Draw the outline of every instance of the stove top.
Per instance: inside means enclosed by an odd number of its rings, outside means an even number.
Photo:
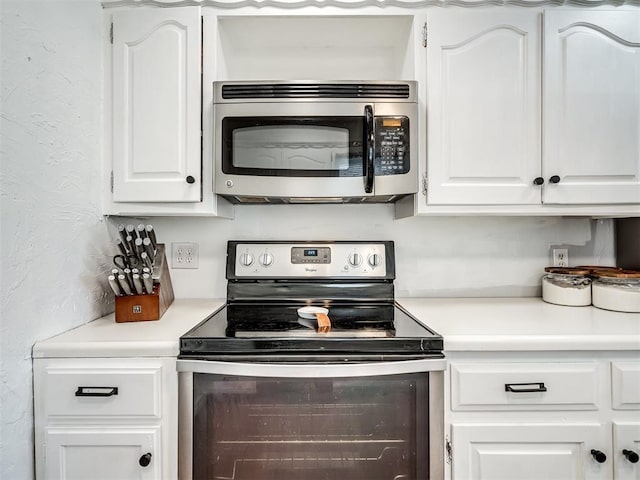
[[[231,354],[256,354],[261,355],[273,353],[282,354],[328,354],[337,353],[433,355],[441,353],[443,346],[443,338],[419,322],[396,304],[351,304],[330,306],[328,315],[331,320],[331,331],[319,334],[316,321],[300,318],[297,313],[300,304],[243,305],[231,304],[225,306],[183,336],[180,341],[181,358]]]

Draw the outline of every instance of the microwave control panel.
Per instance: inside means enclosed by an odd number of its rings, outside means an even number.
[[[384,116],[375,118],[375,149],[374,172],[376,176],[383,175],[392,175],[409,173],[410,167],[410,150],[409,119],[405,116]]]

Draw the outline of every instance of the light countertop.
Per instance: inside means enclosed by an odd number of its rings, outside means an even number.
[[[399,298],[397,302],[422,322],[444,337],[445,351],[473,351],[636,350],[640,352],[640,314],[612,312],[592,307],[566,307],[548,304],[537,298]],[[223,299],[177,299],[159,321],[117,323],[111,314],[36,344],[33,349],[33,358],[90,357],[124,357],[177,356],[179,349],[179,337],[203,320],[225,303]]]
[[[179,337],[203,320],[225,303],[225,299],[176,299],[161,318],[155,321],[147,321],[115,323],[115,314],[111,314],[41,342],[36,343],[33,349],[33,358],[88,357],[124,357],[177,356],[179,352]]]
[[[640,313],[623,313],[604,310],[592,306],[580,307],[559,306],[546,303],[540,298],[399,298],[397,302],[422,322],[443,336],[445,351],[492,351],[579,350],[640,350]]]

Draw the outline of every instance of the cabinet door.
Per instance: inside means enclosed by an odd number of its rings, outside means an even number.
[[[159,450],[158,429],[122,429],[114,430],[106,428],[94,429],[83,429],[71,428],[48,428],[45,433],[45,471],[47,480],[134,480],[152,480],[161,478],[160,459],[156,457]],[[147,465],[145,459],[149,460]]]
[[[613,455],[615,478],[617,480],[640,480],[640,462],[637,457],[640,456],[640,423],[630,423],[614,422],[613,427]]]
[[[126,11],[113,14],[113,199],[119,202],[197,202],[201,200],[201,84],[201,31],[200,10],[198,7]]]
[[[543,175],[545,179],[543,203],[640,203],[640,11],[593,12],[574,10],[569,12],[545,12],[544,73],[544,144]],[[559,177],[559,183],[548,183],[552,176]]]
[[[454,480],[574,480],[612,479],[611,462],[597,463],[590,453],[592,449],[599,450],[610,456],[610,431],[608,426],[597,424],[537,424],[516,423],[512,424],[480,424],[476,425],[460,424],[452,424],[452,474]]]
[[[536,12],[496,12],[439,11],[428,14],[427,78],[428,152],[427,176],[428,180],[427,200],[429,204],[540,204],[542,187],[534,185],[534,179],[540,176],[540,29],[541,15]]]

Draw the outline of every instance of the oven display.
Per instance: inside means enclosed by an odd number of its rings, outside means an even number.
[[[315,248],[297,247],[292,247],[291,252],[291,264],[331,264],[331,251],[330,247],[319,247]]]

